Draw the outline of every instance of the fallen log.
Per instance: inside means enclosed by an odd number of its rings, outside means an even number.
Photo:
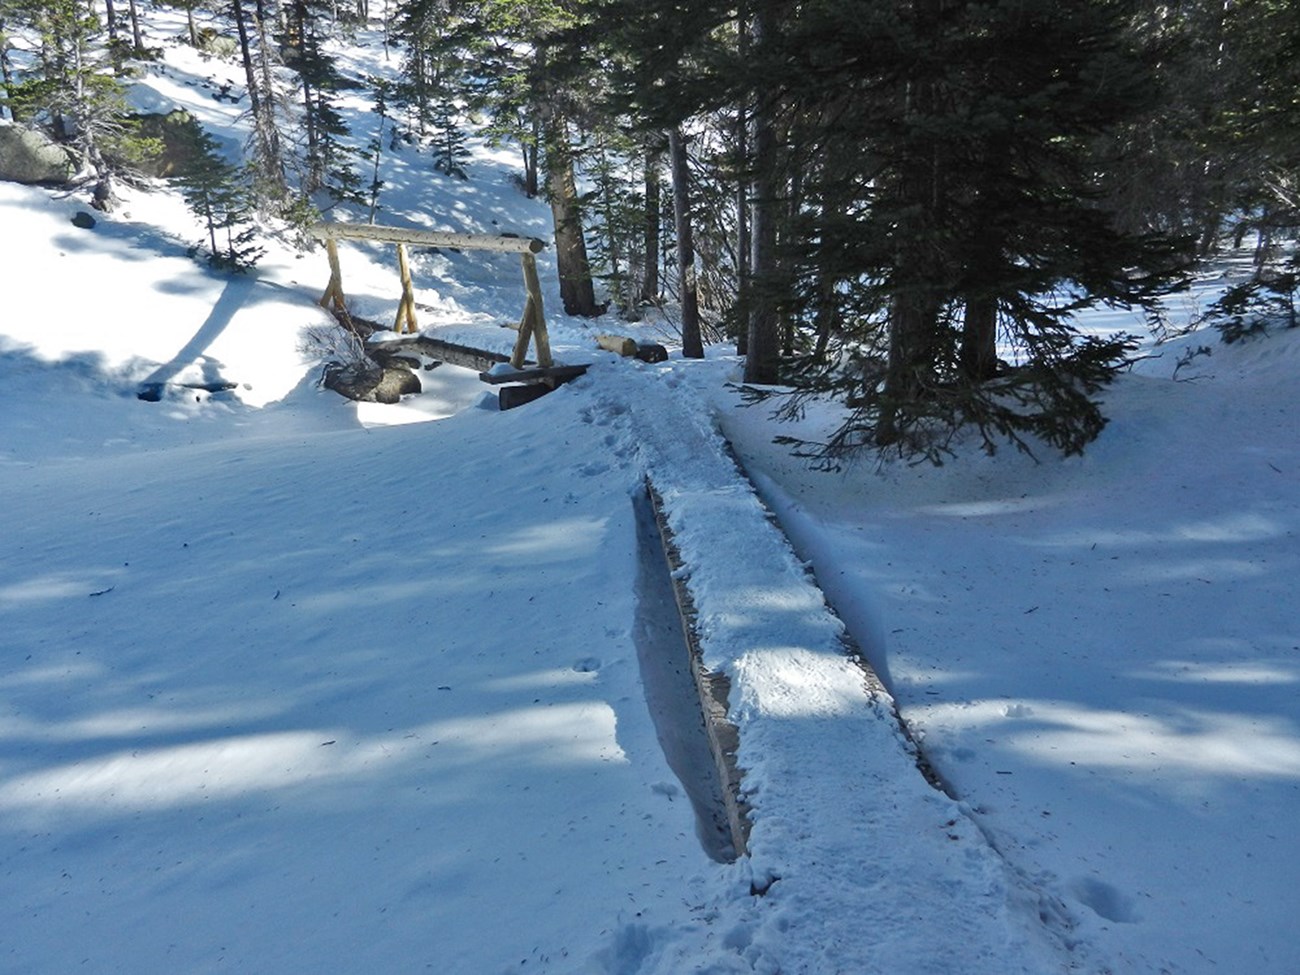
[[[437,360],[482,372],[509,361],[507,355],[457,344],[421,335],[367,342],[367,348],[395,354],[405,351],[413,351]]]
[[[631,338],[612,334],[601,334],[596,337],[597,344],[604,350],[615,353],[624,357],[631,357],[636,355],[638,350],[638,343]]]
[[[556,387],[543,383],[529,383],[527,384],[507,385],[501,386],[498,392],[499,409],[503,411],[509,410],[537,400],[553,391]]]

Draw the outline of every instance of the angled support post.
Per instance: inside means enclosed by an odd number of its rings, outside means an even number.
[[[324,237],[330,270],[330,278],[324,293],[319,301],[321,307],[329,307],[332,301],[334,310],[340,312],[346,312],[345,298],[341,284],[341,268],[335,239],[331,236]]]
[[[510,361],[512,366],[519,370],[525,363],[530,340],[536,345],[538,366],[549,368],[553,363],[545,320],[541,290],[533,250],[522,251],[521,258],[526,296],[526,302],[517,338]]]
[[[402,291],[394,327],[394,331],[400,334],[404,332],[413,333],[419,331],[416,319],[412,280],[410,273],[405,243],[399,241],[396,245]]]

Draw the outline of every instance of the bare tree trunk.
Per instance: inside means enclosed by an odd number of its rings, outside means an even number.
[[[742,174],[737,180],[736,193],[737,222],[736,226],[737,286],[735,311],[737,354],[745,357],[748,347],[748,315],[751,269],[752,247],[749,206],[749,186]],[[748,160],[749,144],[748,131],[749,121],[746,107],[743,103],[738,107],[736,136],[737,142],[737,168],[741,173]],[[748,30],[742,26],[740,33],[742,58],[746,57]]]
[[[883,447],[899,442],[905,435],[903,424],[908,407],[924,397],[927,384],[935,378],[938,318],[942,308],[942,282],[948,272],[937,239],[941,196],[940,161],[929,138],[913,133],[891,190],[899,216],[895,229],[895,247],[887,361],[881,408],[875,435],[876,445]],[[924,76],[914,79],[906,92],[907,110],[922,119],[932,115],[937,93],[933,79]],[[921,0],[917,9],[930,25],[939,23],[943,0]]]
[[[646,148],[644,172],[645,206],[643,236],[643,247],[645,254],[644,270],[639,296],[639,301],[651,303],[657,299],[660,291],[659,268],[661,189],[658,166],[660,151],[658,147],[651,146]]]
[[[603,313],[603,308],[597,306],[583,231],[567,123],[559,113],[551,109],[544,125],[548,195],[553,217],[561,300],[567,314],[575,316],[595,317]]]
[[[12,64],[8,56],[7,46],[0,44],[0,79],[3,83],[4,92],[7,96],[12,90],[14,82]],[[15,122],[23,121],[10,102],[9,107],[10,118]],[[0,118],[3,118],[3,100],[0,100]],[[0,20],[0,33],[3,33],[4,23]]]
[[[690,202],[690,178],[686,145],[679,128],[675,127],[668,132],[669,155],[673,179],[673,197],[677,260],[680,284],[681,330],[684,356],[688,358],[704,358],[698,306],[698,293]]]
[[[539,182],[539,145],[541,141],[540,124],[535,118],[532,124],[532,139],[522,146],[524,169],[524,187],[527,197],[531,199],[537,197],[540,191]]]
[[[231,6],[236,27],[249,99],[250,112],[258,129],[257,135],[260,141],[263,135],[258,124],[262,114],[260,89],[253,60],[243,5],[243,0],[232,0]],[[261,146],[265,150],[267,146]]]
[[[272,48],[267,33],[265,16],[259,0],[259,13],[256,23],[259,40],[260,63],[263,83],[263,95],[262,106],[277,168],[281,161],[280,146],[275,107],[276,95],[272,70]]]
[[[993,378],[997,370],[997,351],[996,347],[998,303],[993,295],[978,295],[967,297],[959,356],[961,372],[968,380],[978,383]]]
[[[773,117],[773,103],[768,93],[760,93],[752,115],[752,145],[755,174],[751,203],[751,269],[753,286],[748,297],[748,339],[745,362],[744,379],[747,383],[774,384],[779,381],[780,346],[779,322],[773,286],[777,271],[776,232],[779,213],[776,173],[777,143]],[[756,7],[752,24],[752,40],[755,47],[762,47],[774,33],[772,0],[760,0]]]
[[[144,53],[144,47],[143,38],[140,26],[136,0],[128,0],[128,12],[131,25],[133,42],[133,51],[138,57]]]
[[[264,33],[261,29],[261,21],[255,19],[254,27],[258,29],[262,46],[263,74],[268,83],[265,90],[260,83],[251,45],[246,13],[243,7],[244,0],[232,0],[232,6],[246,79],[251,114],[254,124],[258,167],[262,178],[274,193],[282,193],[284,186],[284,174],[280,154],[279,137],[275,125],[273,106],[273,94],[269,87],[270,73]]]

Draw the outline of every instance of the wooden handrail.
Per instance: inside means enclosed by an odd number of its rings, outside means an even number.
[[[321,241],[343,239],[370,240],[393,243],[401,243],[464,249],[474,249],[513,253],[540,253],[546,245],[538,238],[436,231],[378,225],[325,222],[316,224],[310,230],[311,235]]]
[[[377,225],[323,222],[311,226],[310,235],[325,243],[330,270],[330,279],[319,303],[324,308],[332,305],[337,315],[347,316],[340,261],[336,241],[340,239],[367,240],[397,244],[399,273],[402,290],[394,330],[399,333],[412,333],[418,331],[415,312],[414,290],[405,245],[411,244],[512,253],[520,254],[524,280],[526,301],[510,363],[519,370],[525,363],[530,342],[536,344],[538,365],[546,369],[553,365],[543,308],[543,302],[534,256],[546,247],[540,239],[433,231]]]

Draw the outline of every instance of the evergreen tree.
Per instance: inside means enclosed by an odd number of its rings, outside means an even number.
[[[251,140],[255,193],[260,207],[273,212],[282,208],[288,195],[285,161],[280,139],[281,95],[273,81],[272,64],[275,56],[268,39],[265,12],[260,1],[254,10],[247,9],[245,0],[231,0],[230,5],[238,39],[241,60],[244,70],[253,128]]]
[[[373,76],[369,80],[369,86],[374,94],[374,113],[378,121],[378,126],[361,155],[371,164],[371,179],[366,189],[367,195],[366,204],[368,208],[368,223],[374,224],[379,205],[379,196],[384,184],[379,175],[385,140],[385,129],[388,123],[389,100],[391,96],[391,85],[387,80]]]
[[[638,292],[645,260],[642,252],[644,208],[638,183],[627,164],[628,157],[634,150],[634,144],[619,132],[600,131],[594,135],[593,144],[587,151],[587,173],[595,187],[588,202],[588,210],[594,210],[598,218],[592,221],[590,233],[591,258],[596,278],[601,281],[620,314],[630,319],[637,316]]]
[[[215,140],[207,132],[199,131],[196,137],[196,151],[183,170],[173,178],[191,211],[203,222],[208,242],[208,263],[217,268],[240,271],[253,267],[264,251],[256,242],[257,230],[254,195],[244,171],[224,158]]]
[[[1179,260],[1173,240],[1120,226],[1104,206],[1107,164],[1094,153],[1099,141],[1150,104],[1153,75],[1133,32],[1135,7],[1124,0],[1088,0],[1062,8],[1045,0],[907,0],[903,2],[756,0],[741,12],[709,0],[689,6],[612,0],[596,9],[586,34],[612,49],[623,101],[646,129],[740,110],[749,120],[742,171],[750,174],[747,381],[776,382],[783,356],[809,345],[821,355],[797,374],[809,392],[833,392],[850,405],[849,420],[826,446],[832,455],[870,447],[939,456],[951,431],[967,423],[980,429],[990,450],[1003,437],[1025,448],[1035,436],[1068,453],[1081,449],[1105,424],[1094,395],[1125,359],[1128,339],[1084,339],[1072,326],[1072,314],[1095,302],[1128,303],[1149,300],[1175,273]]]
[[[304,162],[301,192],[307,196],[324,189],[334,201],[365,202],[361,178],[355,166],[356,153],[348,142],[349,128],[336,106],[338,94],[347,84],[335,66],[335,59],[324,52],[327,8],[309,0],[293,0],[283,50],[286,64],[297,71],[302,94],[302,128],[305,135]]]
[[[156,144],[140,136],[127,104],[124,85],[114,76],[101,21],[74,0],[12,4],[7,12],[15,28],[26,32],[38,45],[38,58],[28,71],[19,72],[6,67],[5,80],[11,114],[17,120],[39,125],[57,140],[74,147],[94,174],[94,206],[108,210],[114,201],[114,180],[159,150]]]
[[[435,151],[434,168],[445,175],[463,180],[468,178],[466,163],[469,157],[466,136],[459,119],[459,112],[450,94],[441,94],[434,103],[431,118],[434,129],[433,145]]]
[[[554,55],[555,39],[575,22],[587,0],[481,0],[465,8],[451,36],[474,53],[474,85],[466,88],[468,103],[489,115],[489,133],[519,143],[525,165],[524,187],[530,196],[543,191],[551,205],[562,302],[568,315],[596,316],[605,308],[597,303],[584,232],[584,212],[578,191],[577,154],[583,132],[593,130],[586,88],[596,80],[594,73],[576,73]]]
[[[870,146],[865,163],[821,170],[823,197],[857,206],[819,214],[821,237],[802,236],[800,250],[810,266],[847,257],[862,304],[871,314],[849,341],[879,343],[884,328],[885,359],[852,390],[855,414],[831,446],[837,451],[867,445],[935,455],[948,431],[966,421],[980,428],[990,449],[1001,436],[1023,447],[1032,433],[1067,453],[1079,452],[1105,424],[1092,396],[1123,361],[1128,339],[1081,339],[1071,323],[1073,313],[1095,302],[1134,303],[1150,298],[1174,266],[1171,242],[1119,231],[1103,208],[1088,149],[1092,141],[1142,107],[1151,75],[1129,42],[1122,4],[1101,0],[1072,5],[918,0],[877,9],[866,18],[832,2],[805,9],[784,50],[804,72],[791,84],[800,124],[815,123],[805,140],[827,158],[847,159],[851,144]],[[998,363],[995,345],[999,330],[1018,361],[1009,369]],[[834,128],[821,120],[834,111]]]

